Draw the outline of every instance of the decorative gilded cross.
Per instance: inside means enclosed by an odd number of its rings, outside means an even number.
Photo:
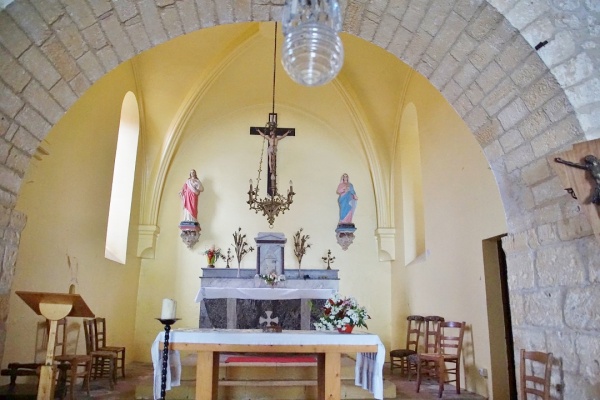
[[[329,249],[326,257],[322,257],[322,260],[327,263],[327,269],[329,270],[331,269],[330,264],[334,263],[335,257],[331,257],[331,250]]]
[[[231,254],[231,248],[228,248],[227,252],[226,261],[226,268],[230,268],[229,262],[233,260],[233,256]]]

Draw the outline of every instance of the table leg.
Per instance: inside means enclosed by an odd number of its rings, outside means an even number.
[[[218,384],[219,362],[219,353],[210,351],[199,351],[197,355],[196,382],[196,400],[217,400],[218,396]]]
[[[336,352],[329,353],[322,353],[317,355],[318,363],[318,399],[323,400],[337,400],[341,398],[341,354]]]

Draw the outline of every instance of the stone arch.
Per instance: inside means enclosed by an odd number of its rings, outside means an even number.
[[[590,278],[575,291],[574,284],[553,281],[523,282],[519,274],[538,274],[545,268],[560,274],[564,272],[554,259],[570,260],[585,269],[600,258],[589,227],[573,202],[566,196],[545,157],[573,143],[600,133],[600,119],[592,114],[600,98],[599,57],[593,58],[584,51],[585,43],[594,43],[594,21],[590,27],[547,29],[549,23],[558,11],[551,0],[512,2],[497,0],[444,1],[434,0],[369,2],[365,0],[349,0],[345,8],[344,30],[386,49],[429,79],[467,123],[487,156],[500,188],[510,233],[503,243],[508,256],[516,345],[530,343],[531,329],[544,336],[547,348],[560,341],[546,331],[548,327],[568,330],[574,341],[599,343],[600,323],[589,325],[572,316],[567,324],[554,317],[550,325],[529,314],[556,316],[563,304],[556,295],[552,304],[543,304],[544,290],[563,294],[572,310],[586,298],[588,303],[600,304],[597,279]],[[261,2],[146,0],[110,2],[36,2],[16,0],[0,12],[0,201],[2,220],[0,295],[6,303],[25,217],[14,209],[24,174],[39,144],[70,106],[95,82],[119,64],[144,51],[183,34],[210,26],[245,21],[278,20],[282,6]],[[571,14],[600,13],[597,3],[588,0],[580,2],[561,2],[561,7],[577,7]],[[533,50],[538,38],[552,40],[545,50]],[[565,379],[585,373],[569,371]],[[571,253],[581,255],[573,261]],[[582,325],[586,335],[579,333]]]

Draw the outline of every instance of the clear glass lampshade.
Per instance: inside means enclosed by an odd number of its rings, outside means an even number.
[[[331,81],[339,72],[343,64],[344,54],[342,42],[338,34],[342,25],[340,9],[337,0],[288,0],[283,11],[283,32],[285,39],[282,54],[282,61],[284,68],[291,78],[298,83],[307,86],[319,86]]]

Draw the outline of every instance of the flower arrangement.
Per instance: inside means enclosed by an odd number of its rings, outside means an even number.
[[[371,318],[364,307],[359,306],[355,298],[351,297],[342,297],[337,293],[327,300],[323,308],[323,315],[314,325],[317,330],[329,330],[342,329],[347,325],[367,328],[366,320]]]
[[[310,239],[310,235],[302,235],[303,228],[301,228],[293,235],[294,243],[294,253],[298,260],[299,264],[299,268],[300,270],[302,258],[305,254],[307,249],[311,247],[311,243],[308,243],[308,239]]]
[[[233,233],[234,243],[235,250],[238,263],[238,270],[240,267],[241,261],[244,256],[248,253],[254,251],[254,248],[250,246],[248,249],[248,244],[246,241],[246,234],[241,234],[241,227],[239,227],[237,231]]]
[[[225,256],[221,253],[221,249],[220,248],[216,248],[213,244],[209,249],[205,250],[202,254],[206,255],[208,264],[209,266],[214,267],[214,265],[219,258],[224,260]]]
[[[278,283],[279,282],[285,281],[285,276],[283,275],[277,275],[277,273],[273,271],[268,274],[260,274],[259,277],[272,287]]]

